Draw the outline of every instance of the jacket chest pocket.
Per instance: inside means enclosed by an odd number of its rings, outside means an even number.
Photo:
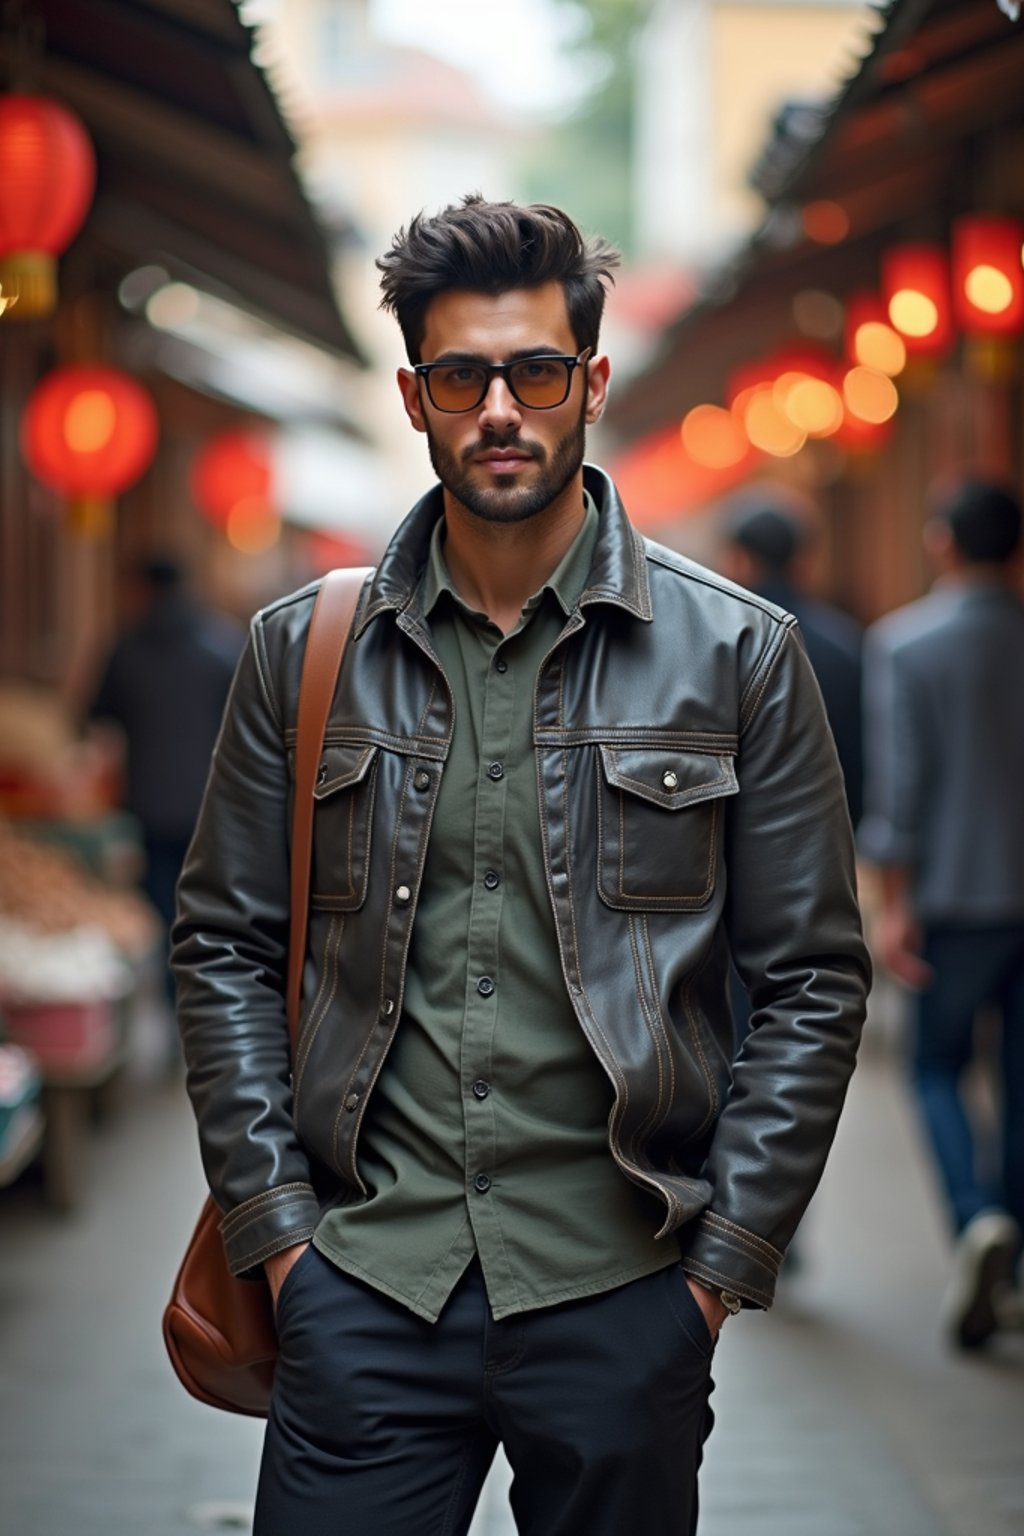
[[[600,898],[613,909],[698,910],[709,903],[713,894],[723,825],[723,799],[739,790],[732,756],[678,750],[602,747],[598,767],[598,878]]]
[[[321,754],[320,765],[314,789],[314,817],[310,906],[323,910],[350,911],[361,907],[366,897],[370,857],[371,827],[375,794],[378,750],[376,745],[350,744],[324,747]]]

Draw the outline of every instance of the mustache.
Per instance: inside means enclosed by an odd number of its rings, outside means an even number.
[[[544,451],[539,445],[527,443],[516,432],[504,435],[488,433],[462,451],[461,458],[466,465],[479,455],[490,450],[505,450],[514,449],[525,457],[540,460],[545,457]]]

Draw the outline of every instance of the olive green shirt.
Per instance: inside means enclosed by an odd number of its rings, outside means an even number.
[[[479,1255],[494,1318],[601,1292],[679,1260],[678,1241],[653,1237],[664,1217],[657,1199],[628,1182],[609,1151],[607,1126],[613,1091],[577,1022],[563,978],[544,868],[532,728],[535,679],[586,584],[598,532],[598,510],[588,496],[584,524],[568,552],[506,637],[485,615],[471,611],[455,591],[443,555],[444,521],[435,528],[421,591],[431,637],[454,696],[454,738],[442,778],[413,928],[400,1024],[367,1110],[359,1145],[359,1172],[369,1192],[365,1200],[330,1209],[317,1227],[315,1245],[340,1267],[434,1321],[474,1255]]]

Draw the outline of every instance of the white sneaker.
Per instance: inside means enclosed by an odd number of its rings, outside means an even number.
[[[978,1349],[1001,1325],[999,1305],[1012,1292],[1016,1260],[1021,1248],[1022,1234],[1015,1221],[1003,1212],[985,1211],[971,1220],[960,1235],[955,1252],[954,1270],[943,1308],[946,1329],[952,1343],[963,1349]]]

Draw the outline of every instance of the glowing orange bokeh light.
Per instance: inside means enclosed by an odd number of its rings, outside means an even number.
[[[890,419],[898,409],[899,395],[890,377],[859,365],[848,371],[843,382],[843,396],[849,413],[861,421],[874,425],[879,425]]]
[[[719,406],[703,404],[693,408],[684,418],[681,429],[683,445],[694,462],[704,467],[715,469],[726,469],[740,463],[749,450],[749,445],[738,423],[729,411]]]

